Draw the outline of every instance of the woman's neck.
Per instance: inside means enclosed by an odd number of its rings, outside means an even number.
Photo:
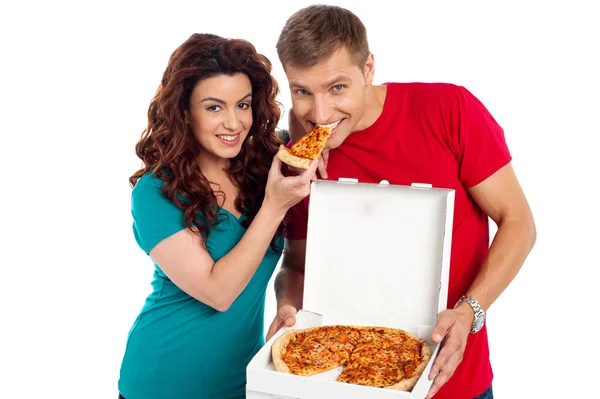
[[[209,181],[218,180],[228,176],[226,170],[229,165],[229,160],[227,159],[217,157],[211,154],[202,153],[198,159],[198,163],[202,172]]]

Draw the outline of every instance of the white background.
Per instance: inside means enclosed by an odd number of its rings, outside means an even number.
[[[274,73],[282,87],[281,102],[289,109],[287,82],[275,54],[276,37],[288,16],[308,1],[286,2],[173,1],[136,3],[99,1],[95,2],[32,2],[0,8],[0,119],[1,187],[0,398],[116,398],[119,368],[127,333],[150,288],[153,266],[136,244],[131,229],[129,177],[140,165],[133,148],[146,122],[147,106],[159,83],[170,53],[194,31],[248,39],[275,64]],[[376,81],[444,81],[464,85],[482,100],[503,127],[514,158],[514,166],[532,206],[538,227],[538,242],[520,274],[489,311],[488,324],[495,378],[494,387],[497,398],[593,397],[599,393],[592,382],[598,373],[597,330],[591,326],[598,312],[599,261],[595,252],[600,245],[597,186],[599,181],[598,126],[600,80],[598,12],[582,2],[418,2],[385,5],[380,1],[337,1],[357,13],[365,23],[376,62]],[[267,307],[266,324],[274,315],[274,298],[270,287]]]

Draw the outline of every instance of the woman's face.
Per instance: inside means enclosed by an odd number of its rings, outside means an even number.
[[[232,75],[219,75],[200,81],[193,90],[190,101],[190,106],[187,118],[194,135],[204,150],[204,155],[208,155],[218,159],[231,159],[238,155],[253,123],[251,104],[252,96],[252,88],[250,80],[245,74],[239,73]]]

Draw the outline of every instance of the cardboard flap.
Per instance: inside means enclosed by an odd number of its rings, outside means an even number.
[[[446,308],[454,198],[454,190],[384,184],[370,184],[350,181],[340,182],[319,180],[312,183],[309,210],[303,309],[321,314],[324,324],[376,325],[402,328],[413,333],[426,326],[433,326],[440,311]]]

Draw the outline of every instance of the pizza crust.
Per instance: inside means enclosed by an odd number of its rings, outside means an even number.
[[[274,366],[276,370],[284,373],[293,374],[288,366],[283,360],[283,355],[285,354],[288,343],[294,339],[300,332],[297,330],[292,330],[285,333],[276,340],[273,344],[271,349]]]
[[[302,158],[292,154],[290,150],[286,148],[281,148],[276,155],[281,161],[293,167],[304,169],[309,169],[312,160],[306,158]]]
[[[432,355],[431,349],[429,347],[426,343],[423,342],[421,352],[422,356],[422,360],[415,370],[415,374],[409,379],[402,381],[398,383],[384,388],[394,390],[404,391],[408,391],[412,390],[421,376],[429,361]]]
[[[275,369],[278,371],[290,374],[293,374],[287,364],[283,361],[283,357],[287,349],[287,345],[299,334],[303,333],[307,333],[322,327],[313,327],[305,329],[297,330],[291,330],[286,332],[279,337],[273,344],[271,350],[272,357]]]

